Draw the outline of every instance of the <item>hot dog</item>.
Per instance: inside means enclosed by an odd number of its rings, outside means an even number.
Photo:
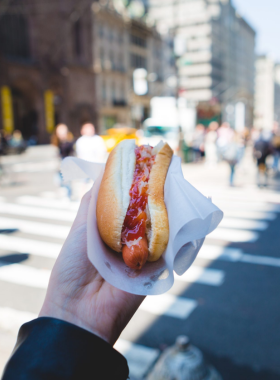
[[[155,148],[145,145],[136,148],[134,140],[124,140],[111,152],[106,165],[98,196],[96,213],[99,232],[104,242],[116,252],[122,252],[123,259],[127,266],[133,269],[140,270],[147,261],[154,261],[158,260],[166,248],[169,236],[168,217],[164,201],[164,185],[168,169],[173,153],[168,144],[160,143]]]

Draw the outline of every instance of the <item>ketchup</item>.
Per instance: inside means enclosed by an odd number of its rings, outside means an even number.
[[[152,147],[145,145],[135,148],[136,159],[136,163],[132,185],[130,189],[130,202],[124,222],[121,236],[122,244],[126,244],[137,239],[145,237],[147,215],[145,211],[148,200],[148,183],[151,169],[155,159],[155,155],[152,155]]]

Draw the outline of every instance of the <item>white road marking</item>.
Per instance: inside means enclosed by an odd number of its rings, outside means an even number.
[[[49,199],[41,197],[31,196],[21,196],[16,199],[17,203],[25,205],[34,206],[38,206],[50,208],[60,209],[64,209],[76,211],[78,210],[80,202],[71,202],[68,198],[58,199]]]
[[[276,219],[277,218],[277,214],[272,212],[261,211],[247,210],[239,210],[241,209],[236,210],[232,209],[233,210],[223,210],[224,212],[225,217],[250,219],[257,220],[267,220],[272,221]]]
[[[255,211],[272,212],[276,213],[280,212],[280,205],[278,204],[267,203],[255,202],[244,202],[232,200],[227,201],[223,201],[218,199],[215,200],[212,198],[213,203],[215,204],[224,211],[233,209],[240,210],[250,210]]]
[[[62,246],[62,244],[53,243],[40,241],[35,240],[3,235],[1,233],[0,238],[0,248],[4,250],[15,251],[15,252],[32,254],[38,256],[53,258],[57,258]]]
[[[38,316],[37,314],[28,312],[26,311],[21,311],[14,309],[6,307],[0,307],[0,329],[9,332],[13,334],[17,334],[19,329],[21,325],[30,321],[37,318]]]
[[[197,257],[209,260],[214,260],[219,259],[229,261],[239,261],[242,255],[242,250],[240,249],[230,248],[219,246],[210,245],[204,244],[199,252]]]
[[[51,271],[42,269],[38,269],[31,267],[23,265],[17,264],[13,264],[11,265],[7,265],[0,266],[0,280],[3,281],[26,286],[38,288],[45,289],[47,288],[50,276]],[[0,264],[1,265],[1,260]]]
[[[8,218],[0,216],[0,229],[18,229],[22,232],[41,236],[45,236],[57,238],[64,239],[68,236],[70,230],[70,226],[59,226],[61,225],[43,223],[26,221],[26,220]]]
[[[221,270],[212,269],[195,266],[193,265],[181,276],[175,274],[175,280],[186,282],[191,282],[199,283],[207,285],[218,286],[222,285],[223,284],[225,275],[223,271]]]
[[[268,223],[266,222],[253,220],[249,220],[234,218],[230,218],[225,215],[224,219],[220,223],[219,227],[226,228],[233,228],[251,230],[265,231],[268,227]]]
[[[156,315],[165,315],[181,319],[186,319],[192,312],[196,308],[197,304],[195,300],[183,298],[184,297],[178,297],[167,293],[162,295],[156,296],[152,296],[146,297],[142,304],[141,303],[140,309]]]
[[[254,242],[259,238],[259,234],[255,232],[243,230],[235,229],[218,228],[211,233],[212,234],[207,235],[206,239],[213,239],[222,240],[230,242]]]
[[[159,350],[139,345],[120,339],[116,343],[114,347],[117,350],[125,356],[127,360],[129,368],[130,376],[139,379],[143,378],[148,371],[159,356],[160,352]]]
[[[267,202],[280,203],[280,195],[276,192],[272,192],[264,190],[244,188],[240,190],[236,188],[235,189],[223,188],[225,189],[212,188],[203,186],[202,190],[204,194],[210,194],[212,197],[215,204],[215,199],[228,200],[232,201],[237,200],[249,202]]]
[[[215,260],[217,259],[227,261],[238,262],[242,262],[250,264],[263,265],[278,267],[280,267],[280,258],[275,257],[255,255],[243,253],[241,249],[238,249],[225,247],[206,245],[204,245],[201,249],[197,257],[209,260]]]
[[[13,164],[11,168],[9,169],[13,172],[36,172],[49,171],[58,170],[59,166],[59,164],[56,159],[56,161],[41,162],[33,163],[35,162],[29,163],[21,163]]]
[[[0,203],[0,213],[32,217],[47,219],[66,221],[73,222],[77,213],[73,211],[59,210],[26,206],[9,203]]]
[[[241,257],[240,261],[247,263],[254,264],[265,265],[269,266],[280,267],[280,259],[278,258],[269,257],[263,256],[258,256],[247,254],[243,254]]]

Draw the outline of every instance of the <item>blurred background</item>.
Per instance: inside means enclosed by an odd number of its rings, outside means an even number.
[[[43,301],[51,270],[77,211],[81,197],[92,183],[84,181],[63,182],[59,170],[61,159],[72,155],[91,161],[104,162],[115,145],[126,138],[135,138],[138,144],[156,145],[160,140],[167,141],[181,159],[184,177],[224,211],[225,216],[219,228],[208,236],[194,264],[184,276],[176,278],[173,288],[165,295],[147,298],[123,333],[116,346],[128,359],[132,379],[166,379],[189,379],[260,380],[280,379],[279,289],[280,285],[280,181],[279,168],[280,146],[280,95],[279,2],[275,0],[88,0],[0,0],[0,374],[13,348],[19,326],[37,316]],[[192,345],[179,341],[174,361],[184,359],[186,370],[179,378],[177,365],[173,365],[157,378],[153,374],[154,364],[179,335],[187,335]],[[204,358],[204,363],[193,347],[198,347]],[[209,365],[214,366],[220,375],[210,369]],[[180,349],[185,354],[178,358]]]

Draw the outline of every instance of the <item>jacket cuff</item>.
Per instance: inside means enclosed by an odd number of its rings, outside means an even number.
[[[14,379],[29,380],[37,379],[69,380],[106,379],[127,380],[129,372],[126,359],[109,344],[99,337],[75,325],[58,319],[46,317],[41,317],[25,324],[20,328],[16,345],[12,355],[6,366],[2,380]]]

